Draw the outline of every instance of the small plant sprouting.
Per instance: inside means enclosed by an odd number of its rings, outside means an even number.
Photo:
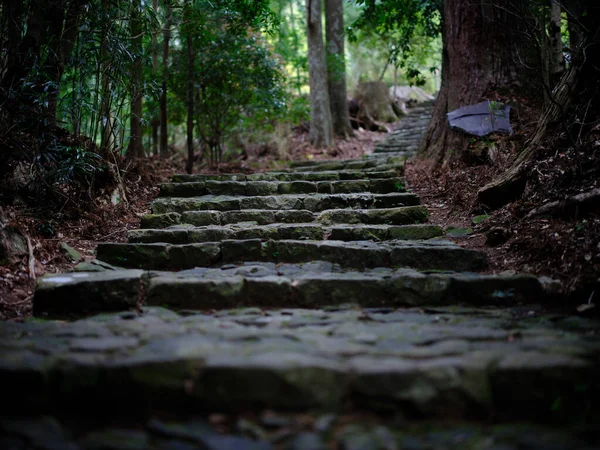
[[[394,187],[396,191],[403,191],[405,190],[405,186],[404,182],[400,181],[396,181],[398,182],[395,182]]]

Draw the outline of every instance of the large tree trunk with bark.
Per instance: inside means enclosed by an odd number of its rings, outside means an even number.
[[[527,183],[530,163],[534,160],[544,141],[554,133],[565,132],[572,140],[571,144],[576,146],[581,145],[583,138],[597,122],[600,114],[600,88],[598,81],[600,74],[600,4],[595,0],[585,0],[580,29],[585,30],[583,43],[569,69],[563,76],[552,94],[552,99],[547,105],[533,137],[528,141],[510,169],[494,181],[481,189],[478,194],[479,200],[484,204],[492,208],[501,206],[518,198],[523,192]]]
[[[131,71],[132,81],[131,106],[130,133],[130,140],[127,152],[127,157],[139,157],[143,156],[142,138],[142,126],[141,122],[142,116],[142,91],[143,87],[142,70],[142,46],[141,7],[141,0],[135,0],[132,5],[131,22],[131,36],[134,53],[134,58]]]
[[[442,36],[443,40],[442,83],[432,118],[425,137],[423,151],[432,160],[434,165],[440,165],[461,157],[469,137],[449,128],[446,114],[454,109],[483,101],[494,90],[527,92],[535,95],[541,93],[541,83],[539,79],[539,54],[535,36],[528,32],[527,19],[530,15],[525,0],[497,0],[493,2],[478,0],[468,6],[459,0],[445,0],[443,10]]]
[[[343,4],[342,0],[325,0],[326,30],[327,71],[329,100],[333,130],[336,135],[345,138],[353,135],[349,115],[346,80],[344,45],[345,32],[344,31]]]
[[[307,34],[311,113],[310,134],[310,139],[312,144],[317,147],[327,147],[333,144],[333,130],[329,102],[329,98],[327,84],[327,74],[325,52],[322,30],[321,17],[321,0],[307,0]]]

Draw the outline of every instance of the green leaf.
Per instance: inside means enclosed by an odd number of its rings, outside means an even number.
[[[450,227],[449,226],[446,230],[446,234],[451,237],[465,237],[472,234],[473,232],[474,231],[470,228]]]
[[[482,215],[479,215],[474,217],[472,221],[473,224],[476,225],[488,219],[490,216],[486,214]]]

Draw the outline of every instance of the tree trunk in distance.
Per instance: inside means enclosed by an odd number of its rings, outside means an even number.
[[[570,52],[573,56],[583,41],[583,31],[581,27],[581,22],[584,10],[583,5],[583,0],[568,0],[563,2],[563,6],[567,14],[567,18],[569,37]]]
[[[321,18],[321,0],[306,0],[307,10],[307,31],[310,98],[311,107],[310,140],[313,145],[317,147],[327,147],[333,144],[333,130],[329,102],[329,98],[327,86],[327,74],[325,52],[323,40]]]
[[[443,8],[442,36],[443,40],[442,67],[442,82],[432,117],[424,140],[422,152],[432,160],[432,166],[445,165],[453,159],[461,158],[470,137],[450,129],[446,114],[454,109],[483,101],[489,91],[496,89],[525,92],[536,96],[541,92],[539,52],[535,36],[528,35],[525,20],[529,15],[526,0],[497,0],[493,2],[478,0],[467,8],[461,0],[445,0]]]
[[[384,128],[384,124],[396,121],[398,118],[393,109],[393,101],[389,94],[389,90],[384,82],[373,81],[375,82],[360,83],[357,87],[354,97],[358,102],[358,109],[357,117],[359,121],[359,125],[364,129],[374,131]]]
[[[569,69],[565,73],[553,93],[553,101],[548,103],[534,135],[508,171],[478,191],[478,199],[487,206],[494,208],[499,207],[519,197],[524,191],[527,181],[528,165],[534,159],[540,146],[554,128],[552,124],[560,123],[562,127],[575,123],[587,128],[581,129],[581,133],[589,131],[590,124],[594,124],[600,113],[600,94],[597,81],[599,76],[600,58],[600,4],[595,0],[587,0],[583,3],[582,30],[588,30],[584,35],[583,45],[579,47],[579,51]]]
[[[162,85],[160,99],[160,153],[164,154],[167,152],[168,140],[168,131],[167,127],[168,123],[167,110],[167,92],[168,70],[169,54],[171,18],[172,11],[171,4],[171,0],[165,0],[166,17],[165,26],[163,33],[162,62]]]
[[[560,4],[555,0],[550,0],[550,18],[548,26],[549,48],[549,72],[550,84],[551,90],[558,83],[565,69],[561,31],[561,14],[562,12]]]
[[[153,110],[153,115],[151,125],[152,130],[151,134],[152,140],[152,153],[155,155],[159,155],[158,134],[160,123],[160,115],[156,111],[156,107]],[[158,58],[159,49],[158,46],[158,31],[153,31],[152,36],[152,74],[154,79],[158,78],[158,65],[159,67]],[[155,14],[159,13],[158,12],[158,0],[153,0],[153,9]]]
[[[345,35],[344,31],[343,8],[342,0],[325,0],[326,31],[327,71],[330,111],[332,119],[332,124],[335,135],[344,138],[354,135],[350,123],[347,94],[345,61],[344,44]]]
[[[143,154],[141,117],[142,119],[142,90],[143,86],[142,73],[142,44],[141,9],[141,0],[134,0],[132,5],[131,20],[131,35],[134,58],[131,70],[132,82],[130,132],[130,139],[127,154],[128,157],[141,157]]]
[[[186,172],[190,175],[193,171],[194,147],[193,131],[194,125],[194,64],[193,39],[190,29],[188,31],[186,39],[187,51],[188,72],[187,107],[187,153]]]

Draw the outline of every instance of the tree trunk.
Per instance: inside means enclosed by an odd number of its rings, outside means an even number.
[[[131,22],[131,35],[133,51],[133,59],[131,75],[132,79],[131,108],[130,133],[130,140],[127,152],[127,157],[141,157],[143,154],[141,117],[142,119],[142,91],[143,87],[142,70],[142,44],[141,9],[141,0],[134,0],[132,5]]]
[[[329,102],[329,98],[327,86],[327,73],[325,51],[323,41],[321,18],[321,0],[307,0],[307,34],[311,113],[310,134],[310,140],[313,145],[317,147],[327,147],[333,144],[333,130]]]
[[[483,101],[491,91],[497,89],[517,91],[532,95],[539,95],[541,88],[538,50],[535,36],[528,34],[525,20],[529,15],[525,0],[497,0],[492,3],[485,0],[478,0],[468,7],[460,0],[445,0],[443,10],[442,36],[443,40],[442,69],[442,83],[432,118],[425,137],[423,151],[432,160],[434,165],[440,165],[462,157],[469,137],[449,128],[446,114],[454,109]]]
[[[187,153],[186,172],[190,175],[193,171],[194,149],[193,129],[194,127],[194,88],[195,84],[194,79],[194,65],[193,38],[190,30],[188,30],[186,41],[187,49],[188,75],[187,104]]]
[[[79,33],[79,23],[84,10],[85,2],[82,0],[72,0],[66,12],[66,17],[63,16],[63,11],[54,11],[52,22],[58,21],[62,24],[64,17],[64,28],[56,26],[56,31],[57,35],[52,40],[56,39],[56,45],[50,50],[48,60],[45,66],[47,74],[52,85],[48,92],[48,114],[50,125],[56,125],[56,117],[61,80],[65,70],[66,59],[70,57]]]
[[[343,6],[342,0],[325,0],[326,30],[327,52],[327,72],[329,101],[333,130],[336,135],[344,138],[354,135],[350,123],[347,94],[346,79],[344,44],[344,33]]]
[[[162,62],[162,86],[160,98],[160,152],[164,154],[167,152],[168,140],[168,131],[167,127],[168,123],[167,110],[167,90],[168,72],[169,54],[171,18],[172,10],[170,0],[165,0],[166,17],[165,26],[163,33]]]
[[[553,89],[558,83],[565,69],[562,41],[561,28],[561,7],[557,0],[550,0],[550,18],[548,26],[549,54],[549,76],[551,89]]]
[[[558,131],[566,131],[570,135],[569,127],[574,125],[580,128],[579,133],[584,135],[597,120],[600,113],[600,92],[597,81],[600,74],[600,6],[596,0],[586,0],[581,18],[583,30],[587,30],[583,43],[569,69],[564,75],[553,93],[552,101],[548,103],[532,139],[527,142],[525,148],[517,158],[510,169],[495,180],[482,188],[478,194],[479,201],[492,208],[499,207],[519,197],[524,191],[527,181],[529,163],[536,157],[541,144],[555,129],[554,124],[561,124]],[[573,142],[573,145],[580,145],[580,142]]]
[[[581,26],[581,22],[584,10],[583,4],[583,0],[568,0],[562,3],[567,14],[568,29],[569,35],[569,42],[571,55],[575,54],[582,43],[584,35]]]
[[[160,123],[160,115],[155,106],[153,108],[153,116],[151,122],[151,128],[152,152],[155,156],[159,154],[159,148],[158,135]],[[158,31],[153,31],[152,36],[152,74],[154,79],[158,78],[159,59],[158,36]],[[158,0],[153,0],[153,9],[155,14],[158,14]]]

